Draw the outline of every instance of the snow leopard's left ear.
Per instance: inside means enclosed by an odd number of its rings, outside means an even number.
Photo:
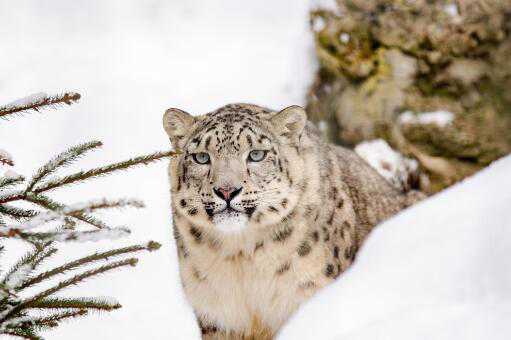
[[[192,127],[195,122],[195,118],[187,112],[175,108],[171,108],[165,111],[163,118],[163,126],[169,137],[173,147],[177,149],[181,149],[184,145],[186,141],[186,137],[190,132]]]
[[[277,113],[270,119],[270,123],[274,131],[284,144],[292,144],[297,145],[299,142],[299,138],[304,128],[307,121],[307,116],[306,112],[303,108],[299,106],[293,105]]]

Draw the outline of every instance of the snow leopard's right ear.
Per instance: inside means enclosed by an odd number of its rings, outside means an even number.
[[[300,137],[307,121],[307,116],[306,112],[301,106],[294,105],[284,109],[273,116],[270,120],[273,129],[281,141],[287,144],[298,145]]]
[[[181,149],[184,145],[185,137],[190,131],[192,127],[195,122],[195,118],[187,112],[174,108],[169,108],[165,113],[163,117],[163,126],[168,135],[171,142],[175,149]]]

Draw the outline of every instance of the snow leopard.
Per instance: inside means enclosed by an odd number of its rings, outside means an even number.
[[[163,125],[178,156],[171,159],[169,169],[173,231],[177,249],[181,282],[186,298],[192,306],[204,339],[272,339],[286,321],[301,304],[338,277],[352,264],[363,241],[374,226],[421,198],[415,195],[397,190],[351,150],[323,141],[317,129],[307,118],[306,110],[296,105],[277,111],[250,104],[228,104],[208,114],[192,115],[180,109],[170,108],[164,114]]]

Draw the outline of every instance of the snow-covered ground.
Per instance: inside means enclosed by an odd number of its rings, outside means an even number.
[[[355,264],[334,284],[323,290],[299,310],[281,333],[279,339],[340,339],[344,340],[405,339],[481,339],[511,339],[511,236],[511,155],[496,162],[473,177],[403,212],[379,226],[369,237],[357,256]]]
[[[166,107],[180,107],[190,112],[203,113],[228,102],[245,101],[277,108],[303,103],[307,87],[312,81],[314,70],[312,38],[308,32],[308,0],[257,1],[218,0],[86,1],[56,0],[49,2],[35,1],[0,2],[2,54],[0,58],[0,103],[5,104],[32,93],[74,90],[84,95],[79,104],[63,109],[0,122],[0,148],[9,151],[16,162],[15,172],[27,175],[57,152],[70,145],[96,138],[105,141],[103,152],[88,156],[78,163],[81,168],[123,159],[130,156],[168,148],[167,138],[161,126],[161,118]],[[510,329],[502,321],[511,319],[509,300],[511,281],[505,252],[510,246],[511,214],[505,208],[511,206],[510,159],[505,159],[481,175],[402,214],[380,227],[370,238],[350,271],[301,310],[281,335],[287,339],[325,338],[382,339],[452,338],[483,339],[510,336]],[[94,251],[154,239],[164,245],[158,252],[142,255],[139,267],[110,274],[68,290],[67,295],[115,296],[124,307],[120,310],[71,322],[46,334],[48,339],[197,339],[199,335],[192,312],[184,300],[177,273],[177,260],[170,230],[169,197],[164,162],[79,186],[73,191],[56,191],[55,197],[70,203],[97,198],[137,197],[145,201],[148,208],[108,215],[113,225],[131,225],[133,234],[127,239],[67,245],[50,265]],[[23,251],[19,242],[9,242],[12,258]]]

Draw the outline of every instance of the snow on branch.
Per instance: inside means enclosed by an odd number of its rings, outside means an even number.
[[[83,217],[85,213],[91,212],[102,209],[120,208],[129,207],[141,208],[145,206],[140,200],[130,199],[119,199],[115,200],[102,199],[79,203],[42,213],[31,212],[23,210],[17,211],[18,215],[27,214],[36,214],[26,221],[10,225],[0,228],[0,237],[16,237],[26,239],[37,239],[41,241],[75,241],[79,242],[94,241],[105,239],[115,239],[129,235],[129,229],[123,227],[111,228],[107,228],[89,231],[78,231],[72,230],[48,232],[44,233],[26,233],[32,229],[40,227],[50,222],[64,222],[67,217]],[[5,205],[0,207],[0,212],[5,211]]]
[[[77,102],[81,97],[79,93],[71,92],[67,92],[55,95],[49,95],[43,92],[40,92],[17,100],[0,107],[0,118],[6,118],[6,116],[17,113],[24,113],[32,110],[37,111],[46,108],[53,108],[65,104],[70,105]]]
[[[122,227],[117,227],[113,228],[82,231],[59,231],[43,233],[31,233],[17,232],[10,231],[11,234],[18,235],[22,238],[32,240],[44,241],[46,240],[51,241],[68,242],[72,241],[77,242],[87,242],[92,241],[94,242],[102,240],[113,240],[128,236],[131,232],[128,228]]]

